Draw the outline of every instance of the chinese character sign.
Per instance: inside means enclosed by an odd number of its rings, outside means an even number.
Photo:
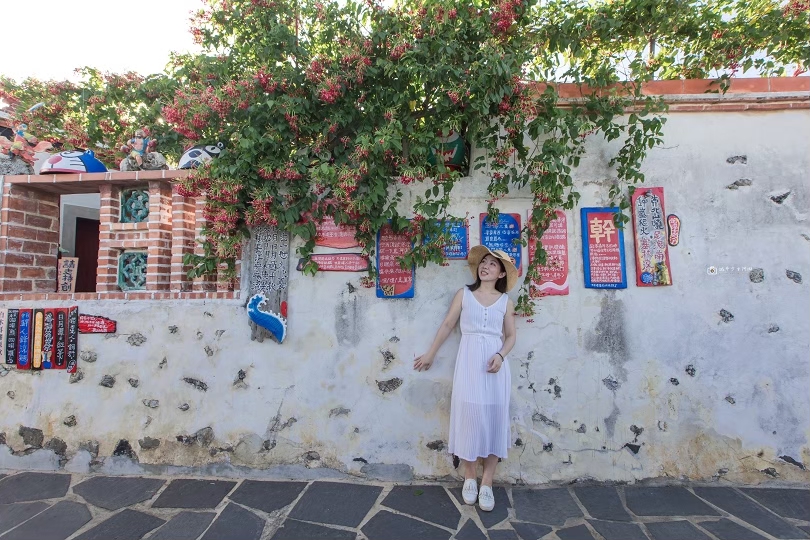
[[[634,229],[634,240],[636,255],[636,269],[637,285],[643,287],[671,285],[670,266],[668,251],[668,242],[664,209],[664,202],[663,187],[637,188],[631,197]]]
[[[614,221],[614,216],[619,213],[619,208],[581,208],[585,288],[603,288],[622,289],[627,287],[626,278],[623,230],[617,227]]]
[[[9,308],[7,312],[6,323],[6,328],[4,345],[5,349],[5,360],[6,364],[17,364],[17,344],[19,329],[19,309]]]
[[[30,362],[31,340],[33,309],[19,309],[19,331],[17,340],[18,348],[17,354],[18,362],[18,369],[23,370],[27,370],[31,367]]]
[[[411,241],[406,233],[395,233],[387,223],[379,231],[377,237],[377,268],[378,272],[376,292],[378,298],[413,298],[415,290],[415,271],[413,267],[409,269],[402,269],[397,259],[411,249]]]
[[[315,254],[311,255],[311,260],[316,263],[319,271],[356,272],[364,272],[368,271],[370,264],[369,259],[360,253],[336,253],[332,254]],[[303,272],[305,259],[301,258],[299,261],[296,269]]]
[[[468,258],[469,246],[469,242],[468,225],[467,220],[463,220],[445,224],[445,232],[449,233],[450,237],[450,242],[443,249],[445,258],[450,259],[462,260]]]
[[[0,308],[0,363],[7,363],[6,347],[7,333],[7,329],[8,309]]]
[[[74,257],[64,257],[58,260],[57,285],[57,292],[67,293],[71,293],[75,292],[77,274],[76,273],[79,259]]]
[[[479,218],[481,230],[481,244],[492,250],[501,250],[507,253],[514,261],[515,265],[518,270],[518,275],[522,276],[522,270],[521,255],[522,247],[519,242],[521,231],[521,222],[520,215],[516,213],[501,213],[499,214],[497,223],[490,223],[487,213],[481,213]]]
[[[355,238],[355,229],[345,225],[337,225],[332,217],[327,216],[320,222],[315,222],[316,230],[316,235],[315,244],[319,246],[342,249],[356,247],[360,245]]]
[[[546,252],[546,265],[538,267],[539,279],[533,280],[529,295],[533,298],[555,295],[569,295],[568,273],[569,269],[567,234],[567,216],[562,210],[557,210],[555,219],[550,222],[549,226],[540,239],[542,246]],[[528,243],[528,255],[531,262],[534,258],[538,241],[532,237]]]

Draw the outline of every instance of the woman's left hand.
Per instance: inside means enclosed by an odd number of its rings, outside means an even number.
[[[494,354],[490,359],[487,364],[487,373],[497,373],[500,369],[502,365],[503,361],[499,354]]]

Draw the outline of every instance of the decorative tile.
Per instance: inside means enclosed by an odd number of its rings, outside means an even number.
[[[410,486],[395,486],[382,502],[383,505],[401,512],[454,530],[458,527],[461,515],[442,486],[412,485]]]
[[[146,513],[129,509],[125,509],[97,525],[79,536],[74,540],[138,540],[150,531],[165,523],[165,520]]]
[[[137,223],[147,221],[149,214],[149,193],[147,189],[125,189],[121,191],[121,200],[120,223]]]
[[[266,522],[261,518],[255,514],[233,503],[229,503],[222,511],[205,533],[201,540],[230,540],[234,539],[245,540],[259,540],[262,535]]]
[[[685,488],[678,486],[664,486],[660,487],[625,487],[625,496],[627,507],[630,511],[639,516],[719,516],[720,514]]]
[[[561,526],[571,517],[582,517],[581,511],[565,487],[539,490],[527,489],[513,489],[512,492],[516,515],[518,520]]]
[[[228,481],[181,479],[172,481],[151,506],[155,508],[201,508],[214,509],[234,487],[236,482]]]
[[[399,540],[408,539],[431,540],[448,540],[452,534],[445,530],[411,518],[393,513],[385,510],[380,510],[361,530],[368,540]]]
[[[307,489],[287,517],[295,519],[325,524],[332,524],[350,527],[357,527],[368,513],[376,501],[383,488],[378,486],[361,485],[335,482],[315,482]]]
[[[67,492],[71,479],[70,475],[64,474],[29,472],[23,472],[9,477],[0,482],[0,504],[30,501],[63,497]]]
[[[767,510],[735,490],[727,487],[697,487],[693,489],[697,495],[744,521],[773,536],[780,539],[799,539],[808,537],[805,533]]]
[[[111,510],[117,510],[152,498],[166,481],[160,479],[148,478],[114,477],[98,477],[91,478],[75,486],[72,491],[81,496],[88,502],[95,506]]]
[[[307,482],[278,482],[245,480],[234,493],[230,495],[229,499],[240,504],[269,513],[283,508],[291,504],[306,487]]]
[[[123,291],[145,290],[146,286],[147,264],[148,256],[146,251],[124,251],[119,255],[118,264],[118,286]]]

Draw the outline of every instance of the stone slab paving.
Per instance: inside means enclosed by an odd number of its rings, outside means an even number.
[[[549,489],[513,489],[512,492],[516,516],[519,520],[559,526],[564,525],[568,518],[582,517],[582,512],[566,488],[551,488]]]
[[[516,522],[514,521],[510,523],[512,527],[517,533],[522,540],[536,540],[549,534],[553,530],[552,527],[537,524]]]
[[[89,479],[73,487],[73,492],[81,496],[88,502],[95,506],[110,510],[115,510],[151,499],[164,484],[165,480],[152,478],[112,477],[97,476]]]
[[[596,519],[616,521],[632,521],[630,516],[623,506],[616,488],[611,486],[588,486],[586,487],[578,487],[573,490],[577,498],[583,505],[591,517]]]
[[[322,539],[403,540],[411,538],[445,540],[796,540],[810,538],[810,488],[703,486],[643,486],[579,485],[568,487],[496,487],[496,511],[487,513],[460,500],[460,482],[405,484],[389,482],[230,480],[199,478],[120,477],[21,472],[0,479],[0,492],[8,502],[0,505],[0,540],[214,540],[221,539],[268,540]]]
[[[379,486],[362,485],[334,482],[316,482],[309,487],[290,512],[289,517],[300,520],[328,524],[340,525],[348,527],[357,527],[373,506],[383,489]]]
[[[71,480],[71,476],[67,474],[24,472],[3,479],[0,483],[0,504],[40,500],[63,497],[68,490]]]
[[[2,536],[2,540],[64,540],[72,535],[92,519],[92,515],[86,505],[71,501],[59,501],[51,507],[6,533]]]
[[[413,486],[395,486],[382,502],[384,506],[398,511],[454,530],[458,528],[461,515],[443,486],[411,485]]]
[[[653,540],[711,540],[708,536],[691,523],[684,520],[677,520],[666,522],[654,522],[646,523],[646,527]]]
[[[43,502],[31,502],[27,503],[16,503],[5,505],[0,505],[0,534],[1,534],[22,523],[46,509],[49,505]]]
[[[145,534],[164,524],[165,520],[146,513],[130,509],[125,509],[78,536],[75,540],[126,540],[143,538]]]
[[[477,504],[470,507],[474,507],[482,524],[486,528],[491,528],[497,525],[509,517],[508,511],[511,506],[506,489],[502,487],[495,486],[493,489],[493,494],[495,498],[495,506],[492,511],[488,512],[481,511]],[[461,486],[450,490],[457,500],[460,505],[465,505],[461,491]]]
[[[205,531],[216,516],[215,512],[202,512],[182,511],[173,517],[164,525],[157,530],[154,534],[150,535],[149,540],[195,540]]]
[[[185,479],[180,479],[172,481],[153,504],[153,508],[185,508],[214,509],[234,487],[237,482],[229,481]]]
[[[779,539],[795,539],[808,538],[807,534],[745,496],[741,492],[729,487],[695,487],[695,493],[699,496],[732,515]]]

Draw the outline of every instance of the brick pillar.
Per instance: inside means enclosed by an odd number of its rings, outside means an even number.
[[[117,277],[118,271],[118,257],[121,251],[116,245],[116,236],[112,226],[119,223],[120,217],[120,188],[114,185],[106,184],[100,186],[100,213],[98,266],[96,288],[96,292],[109,292],[118,291]]]
[[[0,209],[0,271],[0,292],[25,292],[40,293],[56,291],[57,257],[59,237],[59,195],[35,190],[25,186],[6,184],[3,189],[2,202]]]
[[[149,181],[148,249],[146,284],[146,291],[160,291],[169,290],[170,284],[170,274],[172,255],[172,191],[171,184],[165,181]]]
[[[195,215],[196,209],[194,199],[180,195],[177,190],[177,184],[173,184],[172,199],[172,237],[171,260],[171,291],[191,291],[192,283],[187,274],[191,266],[183,264],[183,259],[185,254],[194,252],[195,240]]]
[[[203,214],[203,208],[206,201],[205,197],[198,197],[195,202],[195,238],[198,240],[204,240],[203,228],[207,222]],[[216,275],[207,275],[200,277],[194,278],[194,289],[200,291],[217,291],[216,281],[217,281]],[[195,242],[194,253],[198,255],[204,255],[203,249],[199,242]]]

